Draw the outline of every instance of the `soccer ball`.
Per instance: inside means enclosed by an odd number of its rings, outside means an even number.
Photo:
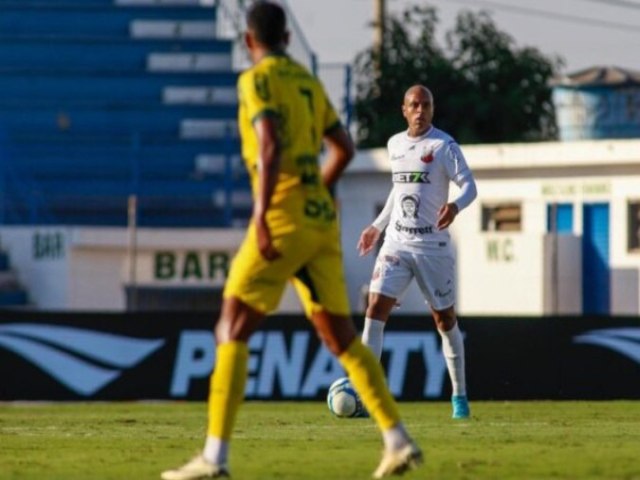
[[[360,398],[347,377],[342,377],[333,382],[329,389],[327,397],[327,402],[329,410],[336,416],[342,418],[346,418],[362,416],[364,409]]]

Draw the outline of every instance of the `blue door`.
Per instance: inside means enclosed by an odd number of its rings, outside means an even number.
[[[583,211],[582,266],[583,270],[582,274],[583,314],[610,314],[610,279],[609,256],[609,205],[605,202],[595,204],[584,204]]]
[[[573,231],[573,204],[555,204],[555,228],[557,233],[562,234],[571,234]],[[549,204],[547,207],[547,232],[553,232],[554,209],[554,204]]]

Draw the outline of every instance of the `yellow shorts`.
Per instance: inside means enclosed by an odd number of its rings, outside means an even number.
[[[261,312],[270,313],[277,309],[287,282],[292,280],[307,316],[322,310],[339,315],[349,315],[350,311],[342,260],[339,232],[337,226],[326,229],[300,228],[290,233],[273,238],[274,247],[283,255],[278,259],[269,263],[262,257],[257,247],[256,230],[251,224],[246,236],[232,263],[223,294],[224,297],[235,297]]]

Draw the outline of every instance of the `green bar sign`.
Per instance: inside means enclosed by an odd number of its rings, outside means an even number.
[[[230,256],[228,252],[209,252],[205,253],[194,251],[178,252],[164,251],[154,252],[154,279],[162,281],[173,280],[209,280],[218,279],[222,280],[226,279],[229,270]]]

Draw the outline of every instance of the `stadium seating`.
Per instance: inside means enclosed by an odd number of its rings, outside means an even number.
[[[0,250],[0,308],[8,306],[22,306],[28,304],[28,296],[26,291],[20,283],[15,272],[11,268],[9,255],[5,250]]]
[[[231,41],[216,38],[216,8],[193,0],[0,0],[0,180],[3,186],[0,219],[2,224],[127,225],[127,198],[134,193],[138,198],[138,225],[154,227],[222,227],[245,222],[250,212],[249,185],[240,163],[236,121],[237,105],[235,86],[237,75],[232,69]]]

